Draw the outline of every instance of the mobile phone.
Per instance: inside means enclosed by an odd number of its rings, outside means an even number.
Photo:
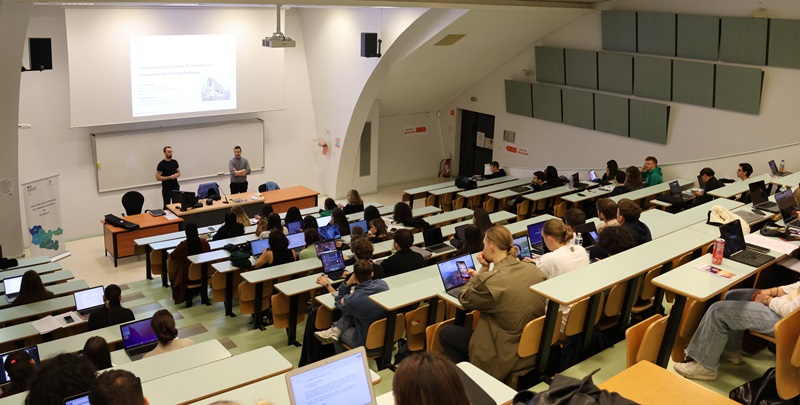
[[[68,324],[70,324],[74,322],[74,319],[69,315],[68,315],[64,317],[65,322]]]
[[[456,264],[459,272],[463,279],[464,278],[469,278],[469,276],[467,272],[467,267],[465,262],[463,261],[457,261]]]

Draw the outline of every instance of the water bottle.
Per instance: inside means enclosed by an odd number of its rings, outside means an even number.
[[[582,246],[582,237],[581,233],[576,233],[573,240],[575,245]]]
[[[780,165],[779,172],[782,173],[784,172],[784,166],[785,164],[783,159],[782,158]]]

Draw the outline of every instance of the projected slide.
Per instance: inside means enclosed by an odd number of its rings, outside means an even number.
[[[132,117],[233,109],[237,108],[236,87],[236,37],[232,35],[173,35],[169,36],[131,36],[130,41],[132,111]]]

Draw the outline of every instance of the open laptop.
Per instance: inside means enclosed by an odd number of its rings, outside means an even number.
[[[789,189],[775,194],[775,199],[777,203],[783,220],[785,225],[791,228],[800,229],[800,222],[795,214],[797,209],[795,200],[791,190]]]
[[[698,175],[697,178],[697,188],[702,190],[703,188],[704,190],[705,183],[703,180],[701,175]]]
[[[320,217],[316,218],[318,228],[323,227],[329,225],[331,218],[330,216],[326,216],[324,217]]]
[[[368,227],[366,220],[361,219],[363,220],[356,221],[349,223],[350,232],[352,235],[353,231],[353,230],[356,226],[361,227],[363,231],[367,232],[369,230]]]
[[[530,247],[527,234],[513,239],[513,243],[516,247],[518,251],[517,258],[521,260],[525,258],[530,258],[531,254]]]
[[[78,291],[73,294],[77,312],[79,313],[82,319],[87,319],[91,313],[95,312],[103,308],[105,304],[104,299],[104,291],[103,286],[98,286],[86,290]]]
[[[695,198],[695,196],[689,189],[685,192],[682,191],[678,181],[675,180],[668,183],[671,195],[675,198],[679,198],[684,201],[687,201]]]
[[[306,246],[305,239],[305,233],[296,233],[294,234],[286,235],[289,242],[288,249],[294,249],[301,248]]]
[[[467,238],[465,233],[466,229],[469,224],[466,225],[461,225],[455,228],[455,237],[460,240],[463,241]]]
[[[511,191],[522,194],[527,193],[534,190],[533,189],[533,188],[529,186],[518,186],[510,189]]]
[[[579,180],[579,173],[575,172],[571,177],[571,183],[573,187],[573,188],[577,188],[584,189],[590,187],[590,185],[585,183],[581,183]]]
[[[257,257],[261,255],[264,249],[270,249],[269,240],[265,238],[266,239],[260,239],[254,240],[250,242],[251,247],[252,255]]]
[[[452,296],[458,298],[463,287],[469,279],[467,269],[475,269],[474,263],[470,254],[456,257],[449,260],[437,263],[438,270],[444,286],[445,291]]]
[[[141,320],[135,321],[120,325],[120,329],[124,351],[125,350],[129,357],[148,352],[155,348],[158,344],[158,340],[156,335],[151,328],[151,318],[147,318]]]
[[[313,405],[317,404],[338,405],[377,405],[373,388],[366,351],[362,345],[353,349],[314,363],[289,371],[285,376],[290,405]]]
[[[588,173],[589,180],[596,183],[601,183],[602,181],[602,179],[598,177],[595,171],[593,170],[589,170]]]
[[[341,237],[339,229],[337,225],[331,224],[332,225],[327,225],[319,228],[318,231],[321,241],[340,239]]]
[[[88,391],[80,394],[66,398],[63,403],[65,405],[90,405],[89,396]]]
[[[5,384],[10,382],[10,379],[4,367],[5,361],[10,354],[20,350],[25,350],[37,366],[40,364],[40,360],[37,345],[31,346],[4,353],[0,355],[0,368],[3,372],[0,375],[0,385]]]
[[[341,279],[346,267],[342,251],[334,250],[320,253],[319,257],[322,263],[323,268],[323,272],[330,280],[337,280]]]
[[[441,228],[436,227],[423,231],[423,236],[425,247],[425,249],[433,253],[441,253],[456,249],[451,245],[445,242],[442,232]]]
[[[738,262],[755,267],[760,267],[774,260],[775,257],[758,252],[750,247],[746,244],[740,222],[740,220],[736,220],[727,223],[719,227],[720,235],[725,241],[724,257],[732,260]]]
[[[585,248],[589,248],[593,246],[597,243],[598,233],[597,235],[596,223],[593,221],[589,221],[583,224],[575,226],[574,229],[575,233],[580,233],[582,237],[582,246]]]
[[[11,277],[3,279],[4,291],[7,299],[9,303],[13,302],[17,296],[21,288],[22,276]]]
[[[761,180],[749,184],[749,188],[753,206],[756,209],[773,213],[777,213],[780,212],[777,203],[769,201],[765,181]]]
[[[784,177],[794,173],[788,171],[780,172],[775,162],[775,160],[771,160],[768,162],[772,175],[775,177]]]
[[[289,222],[285,224],[289,234],[302,233],[304,229],[304,222],[302,221],[292,221],[294,222]]]
[[[317,255],[318,256],[319,256],[323,253],[329,252],[337,250],[336,245],[334,240],[330,240],[326,241],[318,242],[315,244],[315,248]]]
[[[541,222],[533,224],[527,226],[528,233],[528,237],[530,242],[530,250],[532,254],[536,254],[540,255],[544,253],[543,241],[542,234],[542,230],[546,222]]]

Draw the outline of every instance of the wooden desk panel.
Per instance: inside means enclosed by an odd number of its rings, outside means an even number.
[[[124,217],[125,220],[138,224],[141,228],[131,231],[108,224],[102,221],[104,229],[104,245],[106,253],[110,253],[114,259],[115,268],[119,258],[132,256],[136,254],[134,240],[146,237],[154,236],[179,231],[180,223],[184,220],[180,218],[170,220],[163,216],[154,217],[148,213],[141,214]]]
[[[318,194],[320,193],[303,186],[295,186],[288,188],[260,193],[262,194],[265,203],[270,203],[276,212],[285,212],[292,206],[302,209],[316,207],[318,206]]]
[[[167,208],[177,216],[186,219],[186,218],[196,214],[223,209],[229,210],[232,205],[237,204],[244,206],[262,202],[263,198],[259,193],[250,192],[227,195],[227,204],[224,196],[219,200],[214,200],[210,206],[205,204],[205,199],[197,201],[203,203],[202,207],[188,209],[187,211],[180,211],[180,203],[174,204],[168,204]],[[258,198],[254,200],[250,197],[255,197]],[[241,201],[234,202],[234,200],[243,200]]]

